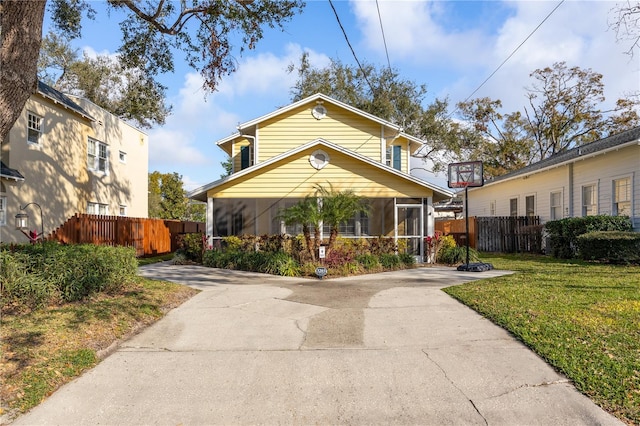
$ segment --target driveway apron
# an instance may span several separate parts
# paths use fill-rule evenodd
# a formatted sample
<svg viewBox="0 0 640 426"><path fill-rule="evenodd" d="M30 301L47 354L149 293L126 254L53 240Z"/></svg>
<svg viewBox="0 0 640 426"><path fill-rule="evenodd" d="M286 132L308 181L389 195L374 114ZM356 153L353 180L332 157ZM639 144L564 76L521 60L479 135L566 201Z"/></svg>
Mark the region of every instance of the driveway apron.
<svg viewBox="0 0 640 426"><path fill-rule="evenodd" d="M326 280L284 278L260 274L163 263L140 268L141 275L178 282L203 290L164 318L124 343L96 367L57 391L48 400L13 422L17 425L147 425L343 424L502 425L619 425L623 424L599 408L568 381L508 333L440 291L443 287L509 273L504 271L460 272L452 268L430 267L381 274Z"/></svg>

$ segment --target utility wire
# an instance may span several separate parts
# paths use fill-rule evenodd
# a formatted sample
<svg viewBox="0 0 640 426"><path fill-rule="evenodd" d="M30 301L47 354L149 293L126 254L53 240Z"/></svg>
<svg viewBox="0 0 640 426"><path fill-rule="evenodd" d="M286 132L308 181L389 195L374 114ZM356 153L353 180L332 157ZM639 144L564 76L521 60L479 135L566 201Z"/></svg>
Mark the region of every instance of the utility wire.
<svg viewBox="0 0 640 426"><path fill-rule="evenodd" d="M566 0L561 0L556 6L536 27L507 57L476 89L462 102L466 102L486 84L502 67L528 40L550 17ZM458 109L457 107L448 117L451 117Z"/></svg>
<svg viewBox="0 0 640 426"><path fill-rule="evenodd" d="M371 83L368 78L367 74L364 68L361 64L357 57L355 52L349 40L345 30L341 22L332 0L329 0L329 3L333 11L337 21L341 29L345 39L359 67L362 72L364 77L372 92L372 93L376 93Z"/></svg>
<svg viewBox="0 0 640 426"><path fill-rule="evenodd" d="M380 10L378 0L376 0L376 4L379 20L385 51L387 61L389 70L391 73L391 67L388 50L387 46L386 39L383 27Z"/></svg>

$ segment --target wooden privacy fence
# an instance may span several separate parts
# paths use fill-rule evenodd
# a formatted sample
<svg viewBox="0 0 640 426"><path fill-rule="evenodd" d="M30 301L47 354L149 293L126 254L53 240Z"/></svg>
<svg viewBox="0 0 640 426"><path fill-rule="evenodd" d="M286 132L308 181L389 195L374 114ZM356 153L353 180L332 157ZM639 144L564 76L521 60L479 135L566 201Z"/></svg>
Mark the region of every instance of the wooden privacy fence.
<svg viewBox="0 0 640 426"><path fill-rule="evenodd" d="M540 253L542 250L542 227L539 216L515 216L511 217L476 217L477 235L477 249L481 251L491 252L514 253Z"/></svg>
<svg viewBox="0 0 640 426"><path fill-rule="evenodd" d="M466 246L466 219L455 219L457 220L441 221L436 221L434 227L435 231L439 231L444 235L451 235L455 240L457 245L462 246ZM476 248L476 217L469 217L469 240L470 238L469 247Z"/></svg>
<svg viewBox="0 0 640 426"><path fill-rule="evenodd" d="M122 246L135 246L137 256L159 255L174 252L177 248L177 239L180 234L188 233L205 232L205 224L201 222L192 222L172 220L80 214L76 214L51 234L47 239L57 241L67 244L74 244L89 243L99 245Z"/></svg>
<svg viewBox="0 0 640 426"><path fill-rule="evenodd" d="M469 230L470 246L480 251L510 253L521 252L538 253L542 252L542 227L539 216L522 216L512 217L469 217ZM435 222L435 230L440 232L444 235L451 235L459 246L466 246L465 219L456 219L458 220L440 221Z"/></svg>

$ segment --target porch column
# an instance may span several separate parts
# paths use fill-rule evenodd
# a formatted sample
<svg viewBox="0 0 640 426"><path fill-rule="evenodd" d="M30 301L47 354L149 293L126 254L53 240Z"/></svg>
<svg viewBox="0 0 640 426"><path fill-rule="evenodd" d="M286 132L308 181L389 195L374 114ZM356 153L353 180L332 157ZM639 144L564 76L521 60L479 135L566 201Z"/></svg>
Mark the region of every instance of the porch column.
<svg viewBox="0 0 640 426"><path fill-rule="evenodd" d="M433 236L435 231L435 220L434 213L435 211L433 205L432 197L428 197L424 200L426 200L426 215L425 232L425 236Z"/></svg>
<svg viewBox="0 0 640 426"><path fill-rule="evenodd" d="M209 247L213 245L214 223L214 197L207 197L206 220L206 233Z"/></svg>

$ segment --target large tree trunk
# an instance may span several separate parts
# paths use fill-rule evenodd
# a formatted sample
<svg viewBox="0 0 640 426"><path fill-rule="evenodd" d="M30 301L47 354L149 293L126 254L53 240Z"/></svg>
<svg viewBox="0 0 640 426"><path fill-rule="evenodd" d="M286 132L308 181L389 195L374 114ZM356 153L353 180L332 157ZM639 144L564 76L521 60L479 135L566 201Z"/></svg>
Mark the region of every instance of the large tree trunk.
<svg viewBox="0 0 640 426"><path fill-rule="evenodd" d="M42 38L42 31L46 0L0 0L0 126L0 141L4 141L21 112L31 94L35 93L37 89L37 64Z"/></svg>

